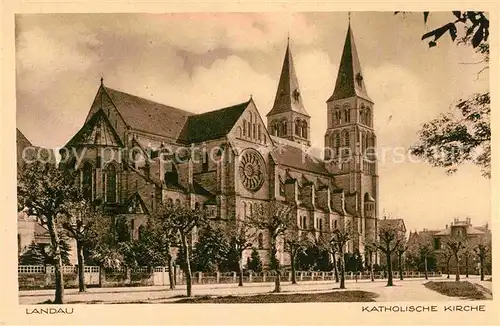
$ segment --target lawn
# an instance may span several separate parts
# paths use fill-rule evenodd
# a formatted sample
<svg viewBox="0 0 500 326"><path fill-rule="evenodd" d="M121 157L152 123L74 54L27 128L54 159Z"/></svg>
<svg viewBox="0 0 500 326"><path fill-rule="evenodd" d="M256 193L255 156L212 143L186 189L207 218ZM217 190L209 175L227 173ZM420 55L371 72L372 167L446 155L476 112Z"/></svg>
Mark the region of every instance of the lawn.
<svg viewBox="0 0 500 326"><path fill-rule="evenodd" d="M227 296L217 297L203 296L191 298L186 298L174 302L176 303L219 303L223 304L234 303L293 303L316 302L371 302L376 301L373 299L379 295L371 292L355 290L357 291L336 291L332 292L304 294L305 293L285 294L265 294L246 296Z"/></svg>
<svg viewBox="0 0 500 326"><path fill-rule="evenodd" d="M473 284L467 281L458 281L460 282L447 281L441 282L431 281L424 284L427 288L435 291L447 296L454 297L458 297L462 299L475 300L482 300L487 299L483 293Z"/></svg>

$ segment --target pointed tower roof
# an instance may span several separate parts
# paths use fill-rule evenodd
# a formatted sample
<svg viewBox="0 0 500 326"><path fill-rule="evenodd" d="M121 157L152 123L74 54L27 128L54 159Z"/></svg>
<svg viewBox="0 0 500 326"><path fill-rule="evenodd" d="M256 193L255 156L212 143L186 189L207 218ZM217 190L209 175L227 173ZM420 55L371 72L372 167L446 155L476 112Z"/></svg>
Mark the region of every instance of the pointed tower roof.
<svg viewBox="0 0 500 326"><path fill-rule="evenodd" d="M336 81L334 92L327 102L351 97L358 96L372 102L367 92L356 47L355 44L352 29L349 23L340 64Z"/></svg>
<svg viewBox="0 0 500 326"><path fill-rule="evenodd" d="M280 78L274 104L272 110L266 115L268 116L285 112L294 111L304 115L309 116L304 107L299 85L294 66L289 41L288 41L284 60Z"/></svg>

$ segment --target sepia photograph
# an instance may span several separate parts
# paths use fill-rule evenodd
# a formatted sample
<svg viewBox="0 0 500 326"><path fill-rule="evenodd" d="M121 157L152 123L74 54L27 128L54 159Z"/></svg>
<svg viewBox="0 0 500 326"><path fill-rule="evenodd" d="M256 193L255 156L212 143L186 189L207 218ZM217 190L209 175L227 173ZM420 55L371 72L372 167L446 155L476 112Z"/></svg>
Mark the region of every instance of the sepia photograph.
<svg viewBox="0 0 500 326"><path fill-rule="evenodd" d="M452 11L182 12L160 13L16 13L15 18L15 111L17 162L17 299L26 315L71 314L83 305L138 304L185 304L235 304L247 304L318 303L360 304L358 313L415 312L484 312L493 298L493 275L490 96L490 15L488 11Z"/></svg>

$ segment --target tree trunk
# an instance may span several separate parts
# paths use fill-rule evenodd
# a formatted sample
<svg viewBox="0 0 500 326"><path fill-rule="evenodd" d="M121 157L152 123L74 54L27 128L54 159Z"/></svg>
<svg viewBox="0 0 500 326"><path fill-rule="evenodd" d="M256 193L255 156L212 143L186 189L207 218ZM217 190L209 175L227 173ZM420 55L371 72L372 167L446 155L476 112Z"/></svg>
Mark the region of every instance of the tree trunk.
<svg viewBox="0 0 500 326"><path fill-rule="evenodd" d="M404 279L403 276L402 257L403 253L399 253L398 251L398 262L399 272L399 276L400 280L403 280Z"/></svg>
<svg viewBox="0 0 500 326"><path fill-rule="evenodd" d="M468 258L470 257L466 256L465 257L465 262L466 274L466 278L470 277L469 276L469 263L468 265L469 260Z"/></svg>
<svg viewBox="0 0 500 326"><path fill-rule="evenodd" d="M375 278L374 277L374 269L373 258L373 254L370 250L370 277L372 282L374 282Z"/></svg>
<svg viewBox="0 0 500 326"><path fill-rule="evenodd" d="M103 281L105 276L105 272L103 264L101 264L103 263L99 264L99 288L102 288L103 284Z"/></svg>
<svg viewBox="0 0 500 326"><path fill-rule="evenodd" d="M428 280L428 265L427 256L425 256L424 259L424 271L425 279Z"/></svg>
<svg viewBox="0 0 500 326"><path fill-rule="evenodd" d="M447 277L449 280L450 276L450 259L452 258L448 258L446 263L447 273Z"/></svg>
<svg viewBox="0 0 500 326"><path fill-rule="evenodd" d="M343 250L340 254L340 287L338 288L342 289L345 289L345 263L343 254Z"/></svg>
<svg viewBox="0 0 500 326"><path fill-rule="evenodd" d="M238 286L243 286L243 262L242 253L240 253L239 266L238 265L239 269L238 273L239 275L239 281Z"/></svg>
<svg viewBox="0 0 500 326"><path fill-rule="evenodd" d="M483 281L484 281L484 257L482 256L480 256L480 280Z"/></svg>
<svg viewBox="0 0 500 326"><path fill-rule="evenodd" d="M387 286L393 286L392 266L391 255L391 254L388 250L386 253L387 264L388 276Z"/></svg>
<svg viewBox="0 0 500 326"><path fill-rule="evenodd" d="M83 245L81 241L76 241L77 247L78 271L79 292L85 292L86 290L84 272L84 262Z"/></svg>
<svg viewBox="0 0 500 326"><path fill-rule="evenodd" d="M337 264L336 255L337 254L333 253L333 264L334 270L335 282L338 283L339 281L339 273Z"/></svg>
<svg viewBox="0 0 500 326"><path fill-rule="evenodd" d="M281 292L281 288L280 265L279 261L277 257L277 245L276 240L274 237L271 242L271 256L274 260L275 265L274 268L276 272L275 283L275 288L273 292L277 292L275 293Z"/></svg>
<svg viewBox="0 0 500 326"><path fill-rule="evenodd" d="M167 256L168 271L169 281L169 287L172 291L173 290L175 289L175 280L174 275L173 260L171 255L170 252Z"/></svg>
<svg viewBox="0 0 500 326"><path fill-rule="evenodd" d="M455 254L456 266L455 282L456 281L460 281L460 270L458 254Z"/></svg>
<svg viewBox="0 0 500 326"><path fill-rule="evenodd" d="M296 272L295 259L297 251L295 250L291 250L291 274L292 272L291 279L291 283L293 284L297 284L296 277Z"/></svg>
<svg viewBox="0 0 500 326"><path fill-rule="evenodd" d="M192 295L192 279L190 262L190 258L189 247L187 242L186 235L182 232L181 231L181 235L182 245L184 250L185 256L185 271L186 281L187 297L191 297Z"/></svg>
<svg viewBox="0 0 500 326"><path fill-rule="evenodd" d="M64 283L62 271L63 267L60 248L59 237L55 228L55 223L52 217L48 218L48 222L47 224L52 246L54 250L54 264L55 286L55 295L54 304L64 304Z"/></svg>

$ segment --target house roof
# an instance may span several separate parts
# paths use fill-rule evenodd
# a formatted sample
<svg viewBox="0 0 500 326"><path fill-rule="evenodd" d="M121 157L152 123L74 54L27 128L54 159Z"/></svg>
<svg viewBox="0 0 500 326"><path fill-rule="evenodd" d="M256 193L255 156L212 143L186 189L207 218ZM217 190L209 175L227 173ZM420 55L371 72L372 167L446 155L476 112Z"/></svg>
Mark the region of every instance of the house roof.
<svg viewBox="0 0 500 326"><path fill-rule="evenodd" d="M217 110L190 116L185 124L179 137L181 141L192 143L201 142L220 138L228 134L252 100L250 100L242 103Z"/></svg>
<svg viewBox="0 0 500 326"><path fill-rule="evenodd" d="M177 139L185 124L189 116L193 116L193 113L136 96L104 86L102 86L125 121L125 123L133 129L144 131L174 139Z"/></svg>

